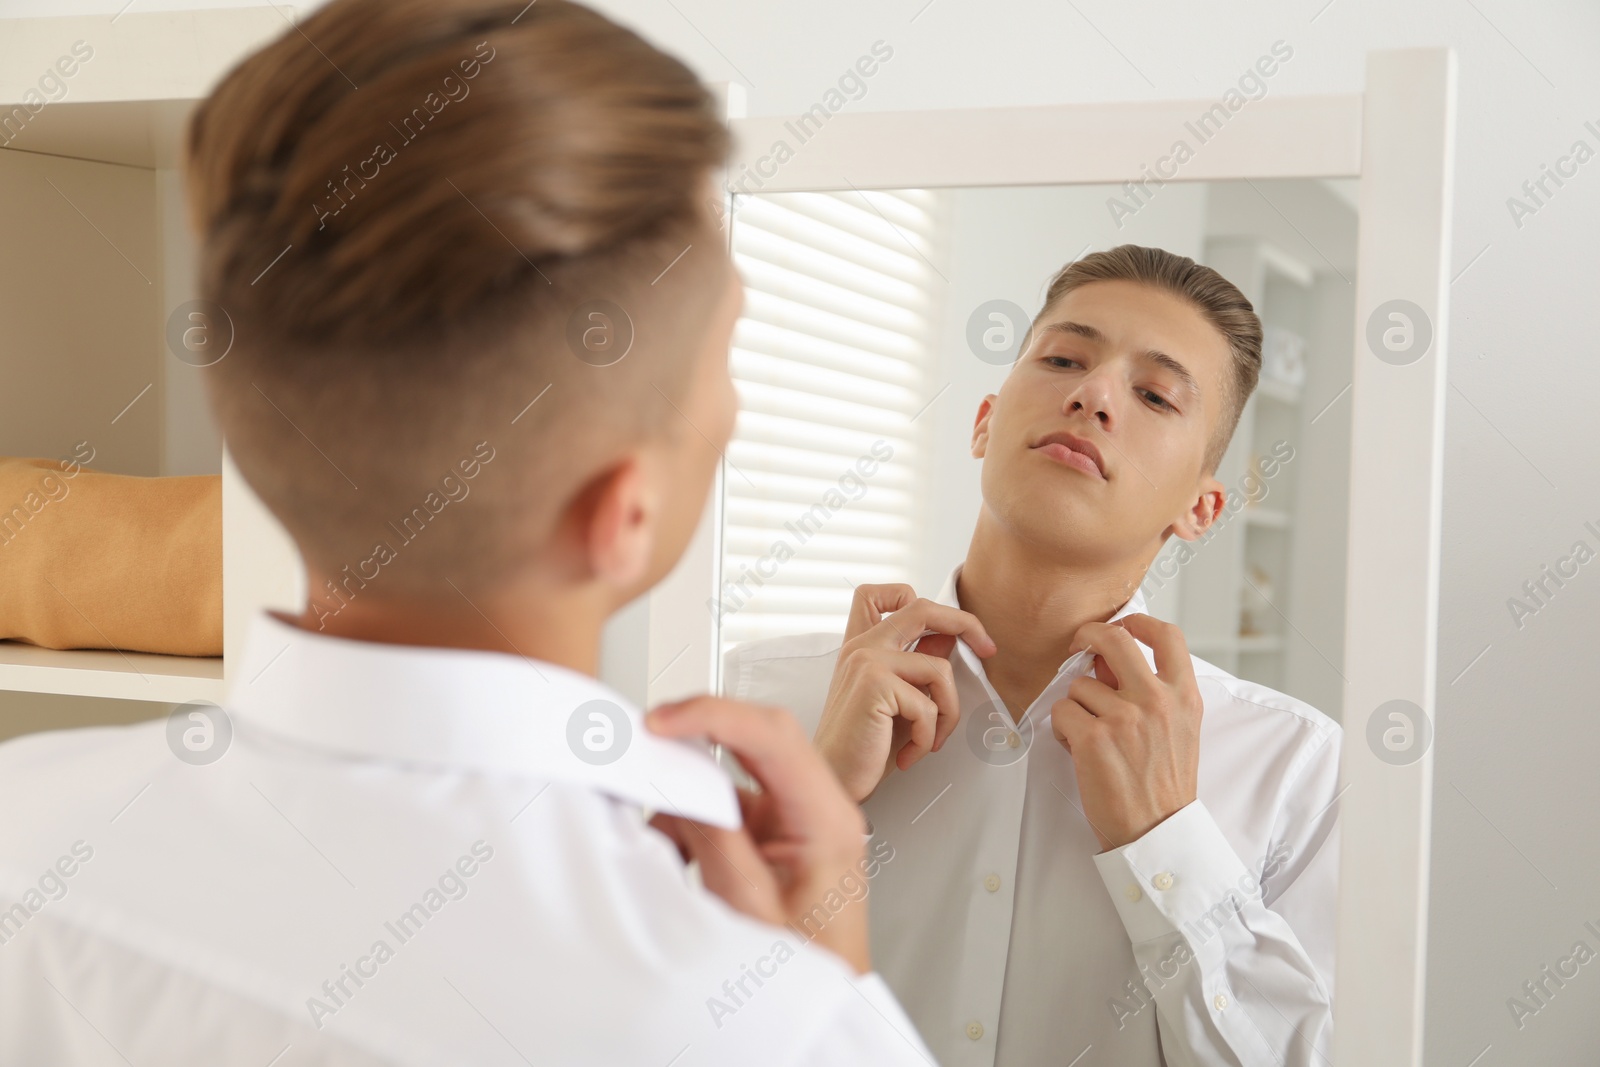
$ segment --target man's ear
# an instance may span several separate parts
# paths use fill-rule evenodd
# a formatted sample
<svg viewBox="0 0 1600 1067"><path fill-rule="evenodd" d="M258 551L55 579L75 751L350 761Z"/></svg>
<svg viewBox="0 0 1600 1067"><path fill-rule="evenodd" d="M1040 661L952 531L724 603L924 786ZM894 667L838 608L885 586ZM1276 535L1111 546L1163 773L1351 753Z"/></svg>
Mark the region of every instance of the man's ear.
<svg viewBox="0 0 1600 1067"><path fill-rule="evenodd" d="M975 458L981 459L985 456L989 435L990 423L999 397L995 394L988 394L983 398L977 410L970 446L970 454Z"/></svg>
<svg viewBox="0 0 1600 1067"><path fill-rule="evenodd" d="M1220 516L1226 501L1226 487L1213 476L1204 480L1198 494L1191 505L1171 527L1171 531L1182 540L1193 541L1202 536Z"/></svg>
<svg viewBox="0 0 1600 1067"><path fill-rule="evenodd" d="M607 584L630 589L645 578L652 559L661 503L638 455L630 455L599 474L576 496L570 515L590 572Z"/></svg>

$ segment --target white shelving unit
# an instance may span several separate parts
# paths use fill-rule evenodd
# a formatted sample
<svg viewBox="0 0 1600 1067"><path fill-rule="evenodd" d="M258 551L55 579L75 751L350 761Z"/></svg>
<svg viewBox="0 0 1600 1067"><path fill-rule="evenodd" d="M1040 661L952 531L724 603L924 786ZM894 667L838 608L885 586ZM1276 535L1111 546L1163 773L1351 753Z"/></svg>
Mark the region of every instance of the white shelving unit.
<svg viewBox="0 0 1600 1067"><path fill-rule="evenodd" d="M103 650L52 650L12 641L0 642L0 690L179 703L197 698L220 702L223 679L223 657L201 658Z"/></svg>
<svg viewBox="0 0 1600 1067"><path fill-rule="evenodd" d="M0 642L0 691L174 703L197 699L221 701L246 618L265 605L291 607L301 599L304 579L290 541L236 474L204 408L201 369L180 361L166 350L165 325L170 311L194 296L194 242L187 228L178 169L184 123L195 105L238 60L284 31L296 17L293 7L255 8L0 20L0 190L8 207L0 258L0 364L9 386L0 396L0 456L62 456L84 439L96 449L91 468L133 475L220 473L223 479L224 577L224 656L195 658L110 650L56 651L12 641Z"/></svg>
<svg viewBox="0 0 1600 1067"><path fill-rule="evenodd" d="M1342 630L1345 508L1348 471L1348 408L1320 412L1308 404L1308 397L1333 398L1348 379L1348 339L1328 335L1328 325L1353 317L1353 289L1335 270L1318 269L1258 234L1210 236L1204 260L1242 288L1270 332L1291 334L1305 345L1306 379L1290 383L1265 373L1243 412L1235 436L1216 474L1232 495L1247 496L1248 472L1283 443L1295 451L1270 477L1258 477L1257 502L1243 506L1184 571L1180 619L1194 652L1231 672L1298 696L1336 717L1340 711L1339 672L1343 644L1327 635Z"/></svg>

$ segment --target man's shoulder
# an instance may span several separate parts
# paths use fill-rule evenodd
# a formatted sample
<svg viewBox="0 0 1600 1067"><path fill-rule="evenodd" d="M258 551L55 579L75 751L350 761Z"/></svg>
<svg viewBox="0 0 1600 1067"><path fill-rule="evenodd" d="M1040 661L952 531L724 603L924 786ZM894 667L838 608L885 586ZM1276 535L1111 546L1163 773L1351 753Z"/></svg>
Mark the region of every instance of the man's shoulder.
<svg viewBox="0 0 1600 1067"><path fill-rule="evenodd" d="M60 729L22 734L0 742L0 766L7 779L18 773L28 773L35 769L44 776L63 765L74 765L85 758L102 758L119 755L130 746L141 748L164 728L164 719L129 724Z"/></svg>
<svg viewBox="0 0 1600 1067"><path fill-rule="evenodd" d="M36 820L72 809L99 795L114 793L118 786L138 780L138 785L150 780L150 775L175 758L165 744L165 720L123 725L56 730L22 735L0 743L0 803L6 810L30 812ZM19 820L4 820L14 827Z"/></svg>
<svg viewBox="0 0 1600 1067"><path fill-rule="evenodd" d="M725 658L727 664L762 665L778 661L826 660L831 662L837 655L844 639L842 634L835 632L814 632L760 639L737 644L730 649Z"/></svg>
<svg viewBox="0 0 1600 1067"><path fill-rule="evenodd" d="M1266 749L1291 749L1300 753L1324 752L1335 759L1343 730L1338 722L1308 702L1256 681L1240 677L1209 661L1191 655L1195 676L1205 700L1205 723L1215 730L1225 730L1249 736L1254 744Z"/></svg>
<svg viewBox="0 0 1600 1067"><path fill-rule="evenodd" d="M574 1060L599 1049L605 1062L642 1062L662 1033L676 1041L702 1049L699 1062L756 1063L779 1047L790 1062L858 1008L845 964L789 928L756 922L687 880L675 848L626 805L576 784L534 785L486 776L470 789L436 789L419 769L347 768L342 761L303 760L243 734L222 761L196 774L168 747L164 719L142 725L33 734L0 745L0 805L14 816L0 824L0 909L0 943L23 927L40 952L78 951L101 962L115 958L127 982L103 1002L147 1007L172 1019L213 1012L212 1023L278 1014L304 1022L336 1007L341 1031L356 1046L408 1064L423 1057L404 1050L437 1047L427 1004L442 972L465 978L473 989L514 989L544 1025L567 1033L551 1059ZM321 1000L320 979L339 982L343 962L364 974L398 953L411 962L364 987L334 988L353 1001ZM480 833L494 844L463 869L453 842ZM594 1036L620 1006L639 1026ZM366 894L329 893L348 873ZM31 974L34 962L7 948L11 965ZM450 936L416 936L423 925L443 924ZM384 951L352 956L377 937ZM761 990L762 981L781 974L777 990ZM593 998L594 988L612 989L611 1002ZM386 841L383 849L367 849L358 838ZM348 834L357 811L366 829ZM514 810L516 834L502 830Z"/></svg>
<svg viewBox="0 0 1600 1067"><path fill-rule="evenodd" d="M1329 716L1308 702L1251 679L1242 678L1200 657L1191 655L1197 682L1211 682L1218 692L1219 697L1235 705L1243 712L1303 725L1319 733L1339 729L1339 724Z"/></svg>
<svg viewBox="0 0 1600 1067"><path fill-rule="evenodd" d="M810 633L763 639L734 646L724 657L723 692L730 699L781 706L792 712L809 734L814 731L819 721L843 638L839 633Z"/></svg>

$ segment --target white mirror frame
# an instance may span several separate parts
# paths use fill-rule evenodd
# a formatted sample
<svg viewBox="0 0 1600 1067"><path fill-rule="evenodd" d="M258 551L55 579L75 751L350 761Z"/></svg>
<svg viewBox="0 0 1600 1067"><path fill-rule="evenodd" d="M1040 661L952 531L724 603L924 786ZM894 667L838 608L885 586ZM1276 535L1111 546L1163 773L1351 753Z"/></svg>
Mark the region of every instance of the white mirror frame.
<svg viewBox="0 0 1600 1067"><path fill-rule="evenodd" d="M1370 52L1361 94L1264 98L1248 103L1186 162L1175 181L1331 177L1360 177L1344 679L1337 999L1335 1067L1421 1067L1432 778L1431 744L1411 764L1392 765L1367 744L1369 722L1381 704L1409 700L1434 724L1438 585L1456 77L1456 58L1448 48ZM731 185L744 192L1122 183L1168 153L1185 122L1215 104L1209 100L1134 102L963 110L839 113L779 165L770 151L797 116L743 118L739 93L726 94L736 147L727 170ZM720 581L721 477L699 532L679 568L650 596L649 703L719 689L716 622L709 607ZM1367 343L1367 324L1381 305L1399 298L1420 306L1432 330L1432 344L1405 366L1380 360Z"/></svg>

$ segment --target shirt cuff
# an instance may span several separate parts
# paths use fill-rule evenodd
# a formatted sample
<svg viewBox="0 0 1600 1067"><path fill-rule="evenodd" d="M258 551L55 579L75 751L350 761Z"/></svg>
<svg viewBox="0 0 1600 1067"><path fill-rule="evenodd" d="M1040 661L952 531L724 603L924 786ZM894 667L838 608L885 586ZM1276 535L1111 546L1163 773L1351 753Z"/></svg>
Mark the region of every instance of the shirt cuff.
<svg viewBox="0 0 1600 1067"><path fill-rule="evenodd" d="M1259 881L1240 859L1202 802L1198 799L1173 814L1136 841L1093 857L1100 874L1133 944L1179 932L1188 935L1190 940L1210 941L1205 932L1232 918L1246 900L1260 897Z"/></svg>

